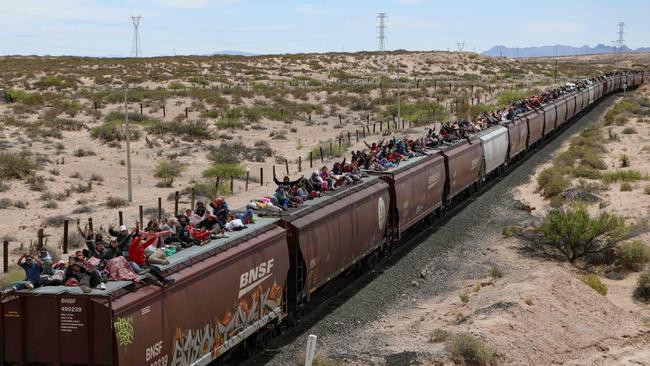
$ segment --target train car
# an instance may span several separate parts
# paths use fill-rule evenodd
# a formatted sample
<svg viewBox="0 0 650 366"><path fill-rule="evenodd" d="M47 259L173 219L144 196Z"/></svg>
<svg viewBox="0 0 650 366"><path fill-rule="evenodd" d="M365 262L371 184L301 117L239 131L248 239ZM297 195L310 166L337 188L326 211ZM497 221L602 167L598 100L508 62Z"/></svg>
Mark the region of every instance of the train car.
<svg viewBox="0 0 650 366"><path fill-rule="evenodd" d="M634 78L634 85L637 86L642 84L643 80L643 74L641 73L635 73Z"/></svg>
<svg viewBox="0 0 650 366"><path fill-rule="evenodd" d="M556 126L557 112L554 103L548 103L542 107L544 114L544 135L545 137L551 133L552 133Z"/></svg>
<svg viewBox="0 0 650 366"><path fill-rule="evenodd" d="M278 321L287 314L285 288L289 267L286 230L276 225L277 219L262 219L243 231L233 232L229 238L215 240L203 246L192 247L169 257L176 262L165 268L172 270L180 265L183 269L174 273L175 285L164 288L150 286L138 288L130 281L108 282L106 291L94 290L86 295L77 287L54 286L19 292L11 299L2 303L3 333L12 335L4 338L4 364L128 365L180 365L205 364L245 340L252 334Z"/></svg>
<svg viewBox="0 0 650 366"><path fill-rule="evenodd" d="M482 168L483 152L480 141L477 137L473 136L468 140L463 140L455 145L440 152L444 159L446 172L445 199L445 204L451 203L454 198L459 197L464 193L471 191L480 181Z"/></svg>
<svg viewBox="0 0 650 366"><path fill-rule="evenodd" d="M446 174L444 157L439 154L439 150L429 150L426 156L415 157L400 163L398 167L381 172L367 171L372 175L377 175L390 185L390 210L388 211L389 233L391 240L398 240L403 233L428 215L433 213L442 206Z"/></svg>
<svg viewBox="0 0 650 366"><path fill-rule="evenodd" d="M512 161L516 159L526 148L526 144L528 133L528 128L526 120L516 117L515 117L513 121L507 121L502 123L503 126L508 129L508 161Z"/></svg>
<svg viewBox="0 0 650 366"><path fill-rule="evenodd" d="M496 173L500 172L500 168L504 166L508 157L508 129L502 126L495 126L477 133L476 136L480 139L483 155L481 178L483 181Z"/></svg>
<svg viewBox="0 0 650 366"><path fill-rule="evenodd" d="M522 116L527 120L528 133L527 146L529 147L533 145L542 139L544 132L544 112L542 108L538 110L531 111Z"/></svg>
<svg viewBox="0 0 650 366"><path fill-rule="evenodd" d="M557 116L556 119L556 128L560 127L561 126L565 123L567 122L567 104L566 97L563 96L553 101L553 104L555 104Z"/></svg>
<svg viewBox="0 0 650 366"><path fill-rule="evenodd" d="M572 92L566 96L566 119L567 121L571 119L575 114L576 112L576 101L575 92Z"/></svg>
<svg viewBox="0 0 650 366"><path fill-rule="evenodd" d="M376 177L368 177L364 182L347 187L343 187L341 192L337 191L333 196L325 200L309 200L295 210L291 210L283 214L278 224L287 230L287 236L291 266L288 289L289 310L299 314L303 312L303 307L309 300L311 294L333 278L385 244L385 237L390 209L390 197L389 184Z"/></svg>
<svg viewBox="0 0 650 366"><path fill-rule="evenodd" d="M588 103L589 105L593 104L594 100L597 100L596 95L598 91L599 85L597 84L593 84L588 87ZM602 86L603 85L599 86L602 87Z"/></svg>
<svg viewBox="0 0 650 366"><path fill-rule="evenodd" d="M575 94L576 105L575 109L575 113L576 115L580 113L584 109L583 102L583 92L581 91L576 91Z"/></svg>

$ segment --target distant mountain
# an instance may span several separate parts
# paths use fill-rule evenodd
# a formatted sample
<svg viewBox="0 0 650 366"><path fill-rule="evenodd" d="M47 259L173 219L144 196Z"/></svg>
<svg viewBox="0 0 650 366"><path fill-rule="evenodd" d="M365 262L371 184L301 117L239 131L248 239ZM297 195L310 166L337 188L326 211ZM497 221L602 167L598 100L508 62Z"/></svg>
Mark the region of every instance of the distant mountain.
<svg viewBox="0 0 650 366"><path fill-rule="evenodd" d="M226 50L222 51L218 51L212 54L215 55L224 55L243 56L257 56L258 54L243 51L231 50Z"/></svg>
<svg viewBox="0 0 650 366"><path fill-rule="evenodd" d="M593 54L612 53L616 51L614 47L599 44L594 47L585 46L577 47L561 45L533 47L511 48L500 45L493 47L481 54L491 56L502 56L511 58L522 57L566 56L588 54ZM624 52L650 52L650 48L640 48L633 50L624 45L621 49Z"/></svg>

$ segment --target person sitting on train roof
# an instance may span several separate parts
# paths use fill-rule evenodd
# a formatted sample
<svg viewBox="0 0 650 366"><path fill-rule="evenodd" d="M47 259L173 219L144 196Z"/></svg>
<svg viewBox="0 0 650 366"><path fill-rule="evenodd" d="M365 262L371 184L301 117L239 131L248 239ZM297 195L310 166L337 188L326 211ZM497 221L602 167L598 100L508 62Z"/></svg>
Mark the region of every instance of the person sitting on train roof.
<svg viewBox="0 0 650 366"><path fill-rule="evenodd" d="M33 289L40 286L42 281L41 280L42 262L37 258L28 253L24 253L17 261L17 265L23 269L25 273L25 279L14 283L2 291L3 295L13 291L16 291L24 289Z"/></svg>
<svg viewBox="0 0 650 366"><path fill-rule="evenodd" d="M325 192L329 191L329 186L328 182L323 179L320 175L318 171L314 171L316 172L313 172L310 178L310 182L316 191L321 192Z"/></svg>
<svg viewBox="0 0 650 366"><path fill-rule="evenodd" d="M202 217L203 217L206 210L206 208L203 202L202 201L198 201L196 204L196 208L194 209L194 213L199 216Z"/></svg>
<svg viewBox="0 0 650 366"><path fill-rule="evenodd" d="M153 236L148 237L145 232L141 232L141 234L134 239L129 249L129 258L136 273L142 272L143 269L149 269L151 274L155 276L159 283L165 285L170 285L174 282L173 279L165 278L160 269L153 264L166 264L170 263L165 259L160 261L160 254L156 252L157 248L151 246L157 237ZM149 256L146 252L152 253Z"/></svg>
<svg viewBox="0 0 650 366"><path fill-rule="evenodd" d="M136 220L136 224L133 230L129 232L126 226L122 224L119 228L119 231L114 230L112 224L108 229L108 234L116 238L118 243L118 246L123 255L128 255L128 248L130 244L134 237L138 234L139 228L139 224Z"/></svg>
<svg viewBox="0 0 650 366"><path fill-rule="evenodd" d="M101 289L105 289L99 272L94 268L88 266L84 260L77 257L72 257L70 266L64 271L64 277L63 281L66 286L79 286L84 293L88 293L91 292L91 288L99 287Z"/></svg>
<svg viewBox="0 0 650 366"><path fill-rule="evenodd" d="M284 176L282 182L279 181L275 175L273 178L273 179L276 185L283 185L288 186L288 187L298 183L303 177L304 179L304 175L299 178L293 181L292 182L288 176Z"/></svg>
<svg viewBox="0 0 650 366"><path fill-rule="evenodd" d="M328 170L327 166L322 166L319 175L322 179L328 183L329 189L330 190L336 190L335 181L335 179Z"/></svg>

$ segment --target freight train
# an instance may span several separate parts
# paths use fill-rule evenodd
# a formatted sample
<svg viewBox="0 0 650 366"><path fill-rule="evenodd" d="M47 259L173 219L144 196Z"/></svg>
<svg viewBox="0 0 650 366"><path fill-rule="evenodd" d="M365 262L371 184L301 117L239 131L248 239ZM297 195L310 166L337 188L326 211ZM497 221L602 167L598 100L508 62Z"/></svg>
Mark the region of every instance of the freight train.
<svg viewBox="0 0 650 366"><path fill-rule="evenodd" d="M3 298L0 304L0 351L3 365L73 365L172 366L205 365L234 349L263 345L300 317L313 294L343 272L366 263L372 263L398 243L405 232L419 223L426 223L497 175L526 152L548 139L604 96L626 87L634 87L644 82L644 73L632 73L612 76L583 89L563 96L555 101L474 135L467 140L403 162L397 168L372 174L359 183L305 203L276 217L264 217L247 229L201 246L194 246L169 257L170 263L160 268L177 281L170 287L139 286L127 281L108 282L106 289L84 293L77 288L58 286L19 291Z"/></svg>

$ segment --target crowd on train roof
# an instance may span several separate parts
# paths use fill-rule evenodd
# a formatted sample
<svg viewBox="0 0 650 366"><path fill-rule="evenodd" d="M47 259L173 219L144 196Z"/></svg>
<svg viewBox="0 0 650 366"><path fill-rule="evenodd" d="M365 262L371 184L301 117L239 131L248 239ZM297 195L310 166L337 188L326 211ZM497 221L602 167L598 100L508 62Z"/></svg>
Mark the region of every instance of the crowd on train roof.
<svg viewBox="0 0 650 366"><path fill-rule="evenodd" d="M368 170L383 171L395 168L403 161L413 157L427 155L429 150L445 146L451 146L464 139L468 139L475 133L512 120L515 116L539 109L571 92L583 90L594 83L605 80L606 76L598 76L591 79L583 80L573 83L568 82L564 85L542 93L525 98L512 101L507 107L494 111L481 113L470 120L466 119L442 123L437 133L436 127L428 129L425 137L417 139L400 138L393 138L387 142L383 139L376 143L369 144L364 142L368 148L367 152L358 151L353 153L353 159L357 158L360 165Z"/></svg>
<svg viewBox="0 0 650 366"><path fill-rule="evenodd" d="M25 280L16 282L2 291L3 295L14 291L49 286L63 286L78 287L85 293L91 292L93 288L105 291L107 281L130 281L163 287L173 285L174 279L165 276L160 267L169 264L168 258L185 249L197 245L203 245L214 239L227 238L229 232L246 229L256 218L250 209L239 212L231 211L223 197L216 197L207 208L203 202L198 202L194 210L189 209L174 218L153 219L143 228L138 221L130 230L123 224L116 229L111 225L107 231L96 231L91 227L77 225L78 234L85 240L85 249L75 252L65 260L55 261L46 249L40 249L37 255L25 254L18 259L17 265L25 271Z"/></svg>

